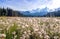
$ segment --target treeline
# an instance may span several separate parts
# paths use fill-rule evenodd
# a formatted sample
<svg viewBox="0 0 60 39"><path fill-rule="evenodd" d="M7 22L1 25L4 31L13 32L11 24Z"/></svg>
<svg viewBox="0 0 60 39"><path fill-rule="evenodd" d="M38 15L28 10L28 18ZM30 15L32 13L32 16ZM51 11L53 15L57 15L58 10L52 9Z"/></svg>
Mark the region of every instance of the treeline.
<svg viewBox="0 0 60 39"><path fill-rule="evenodd" d="M9 8L4 9L6 8L0 8L0 16L10 16L14 17L12 16L17 17L60 17L60 10L55 11L51 12L47 12L47 14L46 14L42 16L41 16L37 13L35 13L35 15L30 13L29 11L22 12L20 11L16 11ZM23 15L23 13L24 13L24 14ZM37 14L39 15L36 15Z"/></svg>
<svg viewBox="0 0 60 39"><path fill-rule="evenodd" d="M6 8L0 8L0 16L23 16L23 13L22 15L19 11L15 11L9 8L4 9Z"/></svg>

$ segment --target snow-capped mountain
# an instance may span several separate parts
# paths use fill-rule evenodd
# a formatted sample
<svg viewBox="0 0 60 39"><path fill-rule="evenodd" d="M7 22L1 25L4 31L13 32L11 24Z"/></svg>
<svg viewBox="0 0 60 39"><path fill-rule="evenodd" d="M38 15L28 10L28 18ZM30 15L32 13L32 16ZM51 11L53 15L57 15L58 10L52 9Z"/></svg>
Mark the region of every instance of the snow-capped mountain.
<svg viewBox="0 0 60 39"><path fill-rule="evenodd" d="M50 12L54 12L60 10L60 8L52 9L50 9L46 7L45 8L39 9L39 8L35 10L27 11L21 11L22 14L26 16L43 16L49 13Z"/></svg>
<svg viewBox="0 0 60 39"><path fill-rule="evenodd" d="M60 17L60 8L55 8L57 9L53 9L55 10L51 12L52 11L49 12L45 15L43 16L47 17L45 16L50 17L50 16L55 17Z"/></svg>
<svg viewBox="0 0 60 39"><path fill-rule="evenodd" d="M47 14L48 10L48 8L46 7L42 9L37 8L39 9L28 11L23 11L22 14L26 15L37 16L41 16L45 14Z"/></svg>

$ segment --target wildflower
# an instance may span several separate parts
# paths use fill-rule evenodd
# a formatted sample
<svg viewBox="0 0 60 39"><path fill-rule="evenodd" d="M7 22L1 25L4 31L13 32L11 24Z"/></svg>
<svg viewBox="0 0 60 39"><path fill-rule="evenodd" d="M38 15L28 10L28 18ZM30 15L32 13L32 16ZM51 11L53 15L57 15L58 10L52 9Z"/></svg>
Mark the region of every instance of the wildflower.
<svg viewBox="0 0 60 39"><path fill-rule="evenodd" d="M24 34L27 34L26 30L25 32L24 30Z"/></svg>
<svg viewBox="0 0 60 39"><path fill-rule="evenodd" d="M51 38L47 35L44 35L46 36L43 38L48 39Z"/></svg>
<svg viewBox="0 0 60 39"><path fill-rule="evenodd" d="M58 36L54 36L54 39L58 39Z"/></svg>
<svg viewBox="0 0 60 39"><path fill-rule="evenodd" d="M13 33L12 31L12 34L16 34L15 30Z"/></svg>
<svg viewBox="0 0 60 39"><path fill-rule="evenodd" d="M19 17L17 20L20 21Z"/></svg>
<svg viewBox="0 0 60 39"><path fill-rule="evenodd" d="M2 24L5 24L5 22L2 22Z"/></svg>
<svg viewBox="0 0 60 39"><path fill-rule="evenodd" d="M7 36L4 34L0 34L0 38L5 38Z"/></svg>
<svg viewBox="0 0 60 39"><path fill-rule="evenodd" d="M18 26L21 26L19 23Z"/></svg>
<svg viewBox="0 0 60 39"><path fill-rule="evenodd" d="M34 29L35 32L39 30L40 29L35 28L37 29Z"/></svg>
<svg viewBox="0 0 60 39"><path fill-rule="evenodd" d="M9 24L9 22L6 22L6 24Z"/></svg>
<svg viewBox="0 0 60 39"><path fill-rule="evenodd" d="M30 26L26 24L25 26L28 27Z"/></svg>
<svg viewBox="0 0 60 39"><path fill-rule="evenodd" d="M25 26L22 26L22 28L25 28Z"/></svg>

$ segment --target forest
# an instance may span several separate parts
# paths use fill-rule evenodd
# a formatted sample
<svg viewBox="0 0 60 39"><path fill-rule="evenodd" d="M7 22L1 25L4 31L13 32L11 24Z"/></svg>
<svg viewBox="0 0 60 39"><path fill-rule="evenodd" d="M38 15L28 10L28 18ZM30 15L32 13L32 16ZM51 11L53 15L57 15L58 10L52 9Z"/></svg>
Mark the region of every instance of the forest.
<svg viewBox="0 0 60 39"><path fill-rule="evenodd" d="M5 9L6 8L0 8L0 16L18 16L16 17L20 16L24 16L18 11L16 11L9 8Z"/></svg>

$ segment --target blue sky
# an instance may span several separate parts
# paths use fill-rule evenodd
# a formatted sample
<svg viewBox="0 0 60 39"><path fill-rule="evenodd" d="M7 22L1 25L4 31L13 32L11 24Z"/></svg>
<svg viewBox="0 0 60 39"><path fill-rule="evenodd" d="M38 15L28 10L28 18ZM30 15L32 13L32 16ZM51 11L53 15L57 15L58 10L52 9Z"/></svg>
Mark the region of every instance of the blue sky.
<svg viewBox="0 0 60 39"><path fill-rule="evenodd" d="M13 9L16 10L22 11L35 9L40 8L41 9L46 7L50 9L54 9L60 7L60 1L58 0L0 0L0 7L6 7L4 8L8 7Z"/></svg>

